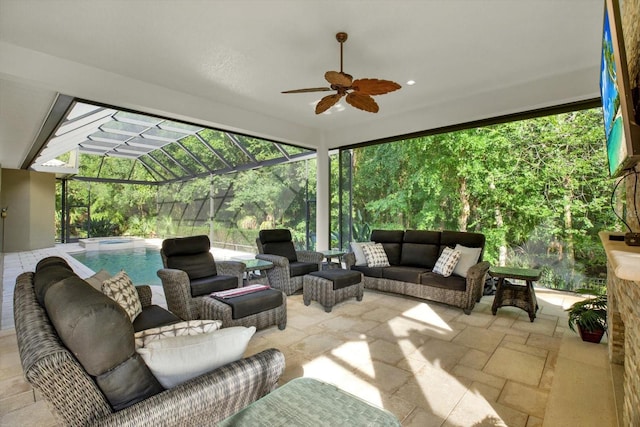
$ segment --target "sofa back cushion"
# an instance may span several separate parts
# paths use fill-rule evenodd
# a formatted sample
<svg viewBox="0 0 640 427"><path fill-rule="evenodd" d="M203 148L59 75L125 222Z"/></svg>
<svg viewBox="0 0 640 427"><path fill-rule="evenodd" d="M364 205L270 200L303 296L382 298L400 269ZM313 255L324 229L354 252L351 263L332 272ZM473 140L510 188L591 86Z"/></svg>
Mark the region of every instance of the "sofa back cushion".
<svg viewBox="0 0 640 427"><path fill-rule="evenodd" d="M66 263L60 263L56 261L40 264L34 275L34 289L37 301L44 308L44 298L50 287L54 284L69 277L76 276L73 270ZM46 261L49 258L45 258Z"/></svg>
<svg viewBox="0 0 640 427"><path fill-rule="evenodd" d="M404 231L402 230L373 230L371 234L371 241L382 244L387 255L390 265L400 265L401 254Z"/></svg>
<svg viewBox="0 0 640 427"><path fill-rule="evenodd" d="M297 256L290 231L287 229L274 229L272 230L261 230L259 233L259 240L261 244L262 253L286 257L289 261L291 263L298 261Z"/></svg>
<svg viewBox="0 0 640 427"><path fill-rule="evenodd" d="M437 231L407 230L404 234L400 264L401 266L420 267L429 269L433 268L438 258L439 252L441 232Z"/></svg>
<svg viewBox="0 0 640 427"><path fill-rule="evenodd" d="M44 297L44 306L51 321L63 343L78 360L88 374L92 376L114 410L120 410L164 390L141 358L135 352L133 327L128 316L119 304L95 289L77 276L72 276L50 286Z"/></svg>
<svg viewBox="0 0 640 427"><path fill-rule="evenodd" d="M213 256L210 252L210 242L208 236L203 235L178 238L165 239L162 244L162 249L163 259L166 268L176 269L181 270L186 272L190 280L217 275L217 271Z"/></svg>
<svg viewBox="0 0 640 427"><path fill-rule="evenodd" d="M486 240L484 234L468 232L450 231L444 230L441 235L441 246L440 251L441 253L445 246L449 247L453 249L458 244L470 248L482 248L478 261L482 261L484 248Z"/></svg>

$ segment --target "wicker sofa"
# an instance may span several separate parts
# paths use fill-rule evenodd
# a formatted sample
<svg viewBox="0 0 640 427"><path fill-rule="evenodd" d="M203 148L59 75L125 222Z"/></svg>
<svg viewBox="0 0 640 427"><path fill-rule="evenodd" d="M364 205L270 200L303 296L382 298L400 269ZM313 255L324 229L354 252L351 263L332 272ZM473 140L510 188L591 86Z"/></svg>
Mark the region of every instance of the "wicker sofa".
<svg viewBox="0 0 640 427"><path fill-rule="evenodd" d="M72 286L74 292L66 294L65 303L51 306L50 290L46 295L46 303L44 307L39 303L38 291L34 285L36 273L26 272L17 278L14 294L14 318L19 352L26 380L43 395L59 421L65 425L109 425L113 426L174 425L212 425L243 408L271 391L275 386L284 369L284 355L276 349L269 349L250 357L230 363L170 389L154 391L150 396L117 410L99 386L101 375L97 377L90 374L83 364L87 354L74 353L66 343L86 336L87 332L96 336L96 347L88 349L92 356L104 359L112 350L107 347L113 338L114 330L131 337L115 338L119 347L133 344L133 325L112 324L112 314L102 323L101 318L79 322L72 334L60 335L55 326L60 324L51 320L76 309L86 295L90 294L97 299L96 290L76 276L55 283L54 293ZM149 287L138 287L142 303L146 308L151 304L151 293ZM93 300L90 311L102 313L107 302ZM120 372L116 379L134 375L129 372ZM128 364L129 359L113 369L117 376L119 368ZM117 383L110 386L117 388L122 386Z"/></svg>
<svg viewBox="0 0 640 427"><path fill-rule="evenodd" d="M373 230L370 241L383 244L390 266L388 267L369 267L365 265L356 265L355 253L350 252L344 256L346 268L363 272L365 288L407 295L443 303L462 308L465 314L469 314L482 295L485 278L490 264L481 260L486 238L484 234L452 231L396 230ZM469 268L465 278L455 274L447 277L431 272L445 246L454 248L457 244L471 248L481 248L478 262Z"/></svg>

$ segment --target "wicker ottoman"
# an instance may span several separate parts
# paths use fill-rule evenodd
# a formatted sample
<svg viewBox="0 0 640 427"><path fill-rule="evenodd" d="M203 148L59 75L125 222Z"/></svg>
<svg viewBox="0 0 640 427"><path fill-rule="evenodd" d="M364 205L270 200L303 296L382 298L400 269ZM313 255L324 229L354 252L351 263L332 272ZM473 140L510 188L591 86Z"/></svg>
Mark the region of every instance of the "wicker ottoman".
<svg viewBox="0 0 640 427"><path fill-rule="evenodd" d="M364 286L361 273L353 270L331 269L309 273L303 277L303 300L305 305L310 305L311 300L317 301L324 307L326 312L331 312L333 306L337 303L354 296L360 302L363 297Z"/></svg>
<svg viewBox="0 0 640 427"><path fill-rule="evenodd" d="M270 289L270 290L242 296L237 298L251 299L258 298L262 292L279 292L282 297L282 301L281 305L241 317L234 318L232 305L207 296L202 299L201 317L204 319L221 320L223 327L240 326L255 326L257 330L263 329L276 324L280 330L284 330L287 322L286 299L286 294L278 290Z"/></svg>

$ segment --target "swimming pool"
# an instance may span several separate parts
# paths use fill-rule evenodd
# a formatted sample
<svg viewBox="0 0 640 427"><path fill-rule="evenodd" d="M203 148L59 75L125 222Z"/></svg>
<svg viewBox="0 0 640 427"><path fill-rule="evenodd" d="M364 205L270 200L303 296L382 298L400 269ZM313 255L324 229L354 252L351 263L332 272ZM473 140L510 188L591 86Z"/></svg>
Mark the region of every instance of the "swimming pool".
<svg viewBox="0 0 640 427"><path fill-rule="evenodd" d="M145 247L141 248L118 249L106 251L88 251L69 254L83 264L97 272L101 269L104 269L114 276L121 270L125 270L127 274L132 280L134 284L139 285L147 284L160 286L161 282L156 273L159 269L163 268L161 259L159 249Z"/></svg>

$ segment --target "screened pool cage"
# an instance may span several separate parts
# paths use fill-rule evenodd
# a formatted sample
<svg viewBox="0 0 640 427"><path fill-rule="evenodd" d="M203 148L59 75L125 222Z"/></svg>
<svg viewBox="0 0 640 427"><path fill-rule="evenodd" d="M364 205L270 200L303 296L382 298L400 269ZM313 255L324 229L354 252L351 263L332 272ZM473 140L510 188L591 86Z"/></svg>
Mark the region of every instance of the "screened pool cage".
<svg viewBox="0 0 640 427"><path fill-rule="evenodd" d="M31 169L56 173L57 179L56 239L61 242L72 242L82 238L127 235L161 238L199 234L209 234L214 246L255 253L255 239L260 228L289 228L298 248L314 248L316 216L316 154L314 150L100 105L60 96L48 120L56 122L31 163Z"/></svg>

